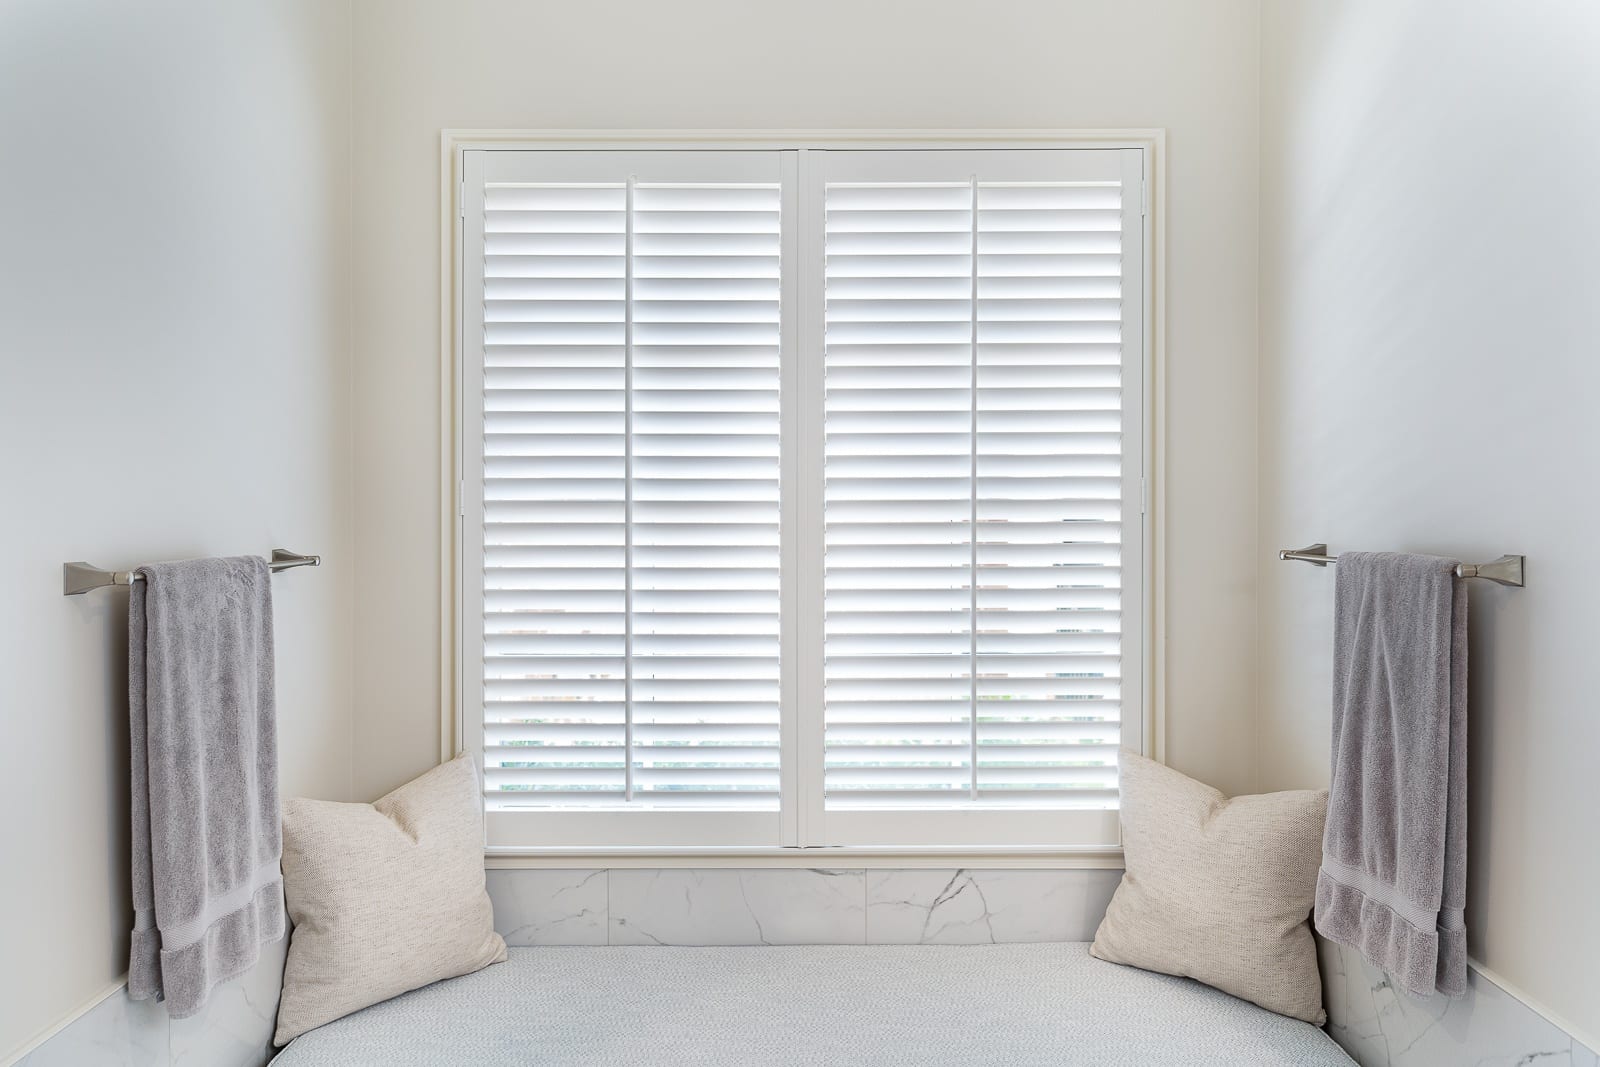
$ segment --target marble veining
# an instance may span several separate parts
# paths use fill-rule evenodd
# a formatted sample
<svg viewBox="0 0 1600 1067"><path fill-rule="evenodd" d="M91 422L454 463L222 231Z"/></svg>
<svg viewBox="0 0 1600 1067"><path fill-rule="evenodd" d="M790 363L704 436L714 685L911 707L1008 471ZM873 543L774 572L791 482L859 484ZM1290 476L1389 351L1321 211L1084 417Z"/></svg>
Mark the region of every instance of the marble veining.
<svg viewBox="0 0 1600 1067"><path fill-rule="evenodd" d="M1122 873L1117 870L853 870L780 868L620 869L499 869L488 871L488 890L494 905L496 928L511 945L634 944L956 944L1091 940Z"/></svg>
<svg viewBox="0 0 1600 1067"><path fill-rule="evenodd" d="M168 1018L164 1008L153 1001L132 1001L124 988L105 998L42 1045L16 1062L15 1067L125 1067L164 1067L168 1062Z"/></svg>
<svg viewBox="0 0 1600 1067"><path fill-rule="evenodd" d="M1595 1067L1594 1055L1566 1032L1474 970L1469 970L1469 992L1461 999L1437 995L1421 1000L1395 988L1386 975L1353 951L1318 938L1330 1034L1363 1067L1522 1067Z"/></svg>
<svg viewBox="0 0 1600 1067"><path fill-rule="evenodd" d="M271 1044L289 939L286 935L273 944L262 946L260 960L249 972L214 989L205 1011L195 1016L170 1021L170 1067L258 1067L272 1057Z"/></svg>
<svg viewBox="0 0 1600 1067"><path fill-rule="evenodd" d="M158 1001L132 1001L124 988L107 997L38 1048L18 1060L14 1067L186 1067L260 1067L268 1062L288 938L261 948L261 959L250 971L215 988L203 1010L187 1019L173 1020Z"/></svg>
<svg viewBox="0 0 1600 1067"><path fill-rule="evenodd" d="M962 944L1091 940L1122 874L1116 870L959 870L896 870L867 872L867 942L874 944Z"/></svg>
<svg viewBox="0 0 1600 1067"><path fill-rule="evenodd" d="M714 945L866 944L866 871L819 869L612 869L609 876L609 944Z"/></svg>
<svg viewBox="0 0 1600 1067"><path fill-rule="evenodd" d="M494 910L495 927L510 946L565 945L604 945L608 943L608 870L572 870L518 869L487 871L487 886Z"/></svg>

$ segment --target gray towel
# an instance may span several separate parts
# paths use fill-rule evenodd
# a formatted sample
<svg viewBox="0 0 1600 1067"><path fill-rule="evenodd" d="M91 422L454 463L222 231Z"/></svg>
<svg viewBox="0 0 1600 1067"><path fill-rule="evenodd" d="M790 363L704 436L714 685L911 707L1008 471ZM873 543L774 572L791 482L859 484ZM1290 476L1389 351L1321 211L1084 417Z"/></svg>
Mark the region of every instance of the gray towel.
<svg viewBox="0 0 1600 1067"><path fill-rule="evenodd" d="M281 874L270 570L259 556L156 564L138 569L144 580L131 585L129 608L129 683L132 805L132 894L135 920L129 964L129 994L135 999L163 996L171 1016L179 1019L200 1010L214 985L251 967L259 957L259 945L283 936L285 920Z"/></svg>
<svg viewBox="0 0 1600 1067"><path fill-rule="evenodd" d="M1332 781L1315 909L1315 928L1329 939L1354 948L1406 990L1422 997L1436 991L1454 996L1466 993L1466 943L1463 922L1466 874L1467 650L1467 594L1453 574L1455 561L1431 556L1346 552L1338 558L1335 621Z"/></svg>

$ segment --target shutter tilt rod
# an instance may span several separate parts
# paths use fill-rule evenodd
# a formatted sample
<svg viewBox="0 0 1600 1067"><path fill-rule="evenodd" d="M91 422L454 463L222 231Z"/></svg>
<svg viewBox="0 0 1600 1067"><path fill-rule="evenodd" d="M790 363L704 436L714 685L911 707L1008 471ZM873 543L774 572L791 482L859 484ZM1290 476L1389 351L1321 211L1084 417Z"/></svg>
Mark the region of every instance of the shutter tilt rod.
<svg viewBox="0 0 1600 1067"><path fill-rule="evenodd" d="M1516 587L1524 587L1524 555L1504 555L1490 562L1477 564L1458 564L1455 568L1455 576L1461 578L1482 578L1504 585ZM1282 549L1278 555L1280 560L1294 560L1308 562L1319 567L1337 563L1338 557L1327 554L1328 546L1324 543L1318 543L1294 550Z"/></svg>
<svg viewBox="0 0 1600 1067"><path fill-rule="evenodd" d="M107 571L82 561L63 563L63 594L68 596L82 594L94 589L115 586L127 586L144 578L135 571ZM273 549L268 567L273 572L304 566L320 566L320 556L300 554L283 549Z"/></svg>

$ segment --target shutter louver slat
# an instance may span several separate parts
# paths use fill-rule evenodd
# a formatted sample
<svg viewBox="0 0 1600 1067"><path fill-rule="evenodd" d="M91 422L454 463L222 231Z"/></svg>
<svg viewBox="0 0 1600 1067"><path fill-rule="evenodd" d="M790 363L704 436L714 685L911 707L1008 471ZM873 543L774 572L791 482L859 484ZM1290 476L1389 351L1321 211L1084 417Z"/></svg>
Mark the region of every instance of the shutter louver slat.
<svg viewBox="0 0 1600 1067"><path fill-rule="evenodd" d="M490 810L530 806L776 809L778 788L779 298L779 190L775 184L486 183L483 191L484 467L484 780Z"/></svg>
<svg viewBox="0 0 1600 1067"><path fill-rule="evenodd" d="M1120 723L1121 320L1122 191L1118 182L993 183L836 183L825 186L824 668L825 792L828 809L1102 807L1113 802Z"/></svg>

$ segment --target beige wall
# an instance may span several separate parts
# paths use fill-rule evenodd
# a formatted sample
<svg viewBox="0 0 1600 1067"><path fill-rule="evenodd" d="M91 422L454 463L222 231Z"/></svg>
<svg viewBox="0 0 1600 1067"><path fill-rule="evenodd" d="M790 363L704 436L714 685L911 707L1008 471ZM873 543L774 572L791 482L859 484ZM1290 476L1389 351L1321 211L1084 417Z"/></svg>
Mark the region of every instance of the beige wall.
<svg viewBox="0 0 1600 1067"><path fill-rule="evenodd" d="M1580 0L1553 0L1539 11L1430 1L1113 1L968 3L819 0L781 23L749 0L539 5L496 0L356 0L346 5L299 0L125 6L103 0L13 0L0 9L0 328L0 459L9 502L0 525L0 687L12 732L0 756L3 913L23 917L0 933L0 1055L116 978L126 949L124 594L59 597L59 562L75 557L118 566L153 558L291 547L325 553L326 568L277 580L284 793L373 798L437 760L439 671L438 133L444 127L1164 127L1169 131L1167 460L1168 752L1175 765L1230 791L1314 784L1326 779L1331 573L1273 562L1269 550L1318 538L1352 546L1531 556L1529 589L1474 588L1473 954L1574 1023L1600 1017L1592 966L1600 919L1586 903L1600 879L1599 719L1580 672L1592 623L1585 537L1600 518L1589 487L1600 444L1587 403L1600 385L1595 313L1569 294L1595 289L1599 152L1585 125L1600 99L1600 15Z"/></svg>
<svg viewBox="0 0 1600 1067"><path fill-rule="evenodd" d="M356 284L355 460L357 477L356 794L373 798L437 761L439 740L439 576L438 153L441 128L1165 127L1170 131L1168 456L1169 752L1176 765L1232 791L1253 785L1256 434L1257 6L1253 0L1193 4L1187 0L1000 1L977 8L964 0L820 0L786 12L748 0L547 4L357 0L354 127Z"/></svg>
<svg viewBox="0 0 1600 1067"><path fill-rule="evenodd" d="M0 7L0 465L0 695L6 730L0 769L0 1059L116 981L125 969L129 920L125 591L61 597L61 562L83 558L111 568L188 555L264 552L276 545L325 554L326 567L283 575L275 581L283 790L344 797L350 784L350 564L347 318L349 8L319 0L129 4L111 0L6 0Z"/></svg>
<svg viewBox="0 0 1600 1067"><path fill-rule="evenodd" d="M1594 1034L1600 1015L1600 824L1600 714L1594 689L1596 472L1600 465L1600 317L1599 143L1594 125L1600 101L1600 7L1582 0L1526 5L1409 0L1263 4L1262 134L1261 625L1260 759L1264 787L1313 786L1327 779L1333 572L1275 562L1270 550L1326 539L1335 549L1425 550L1478 561L1511 551L1528 555L1528 587L1519 591L1473 582L1469 932L1470 952L1580 1033Z"/></svg>

